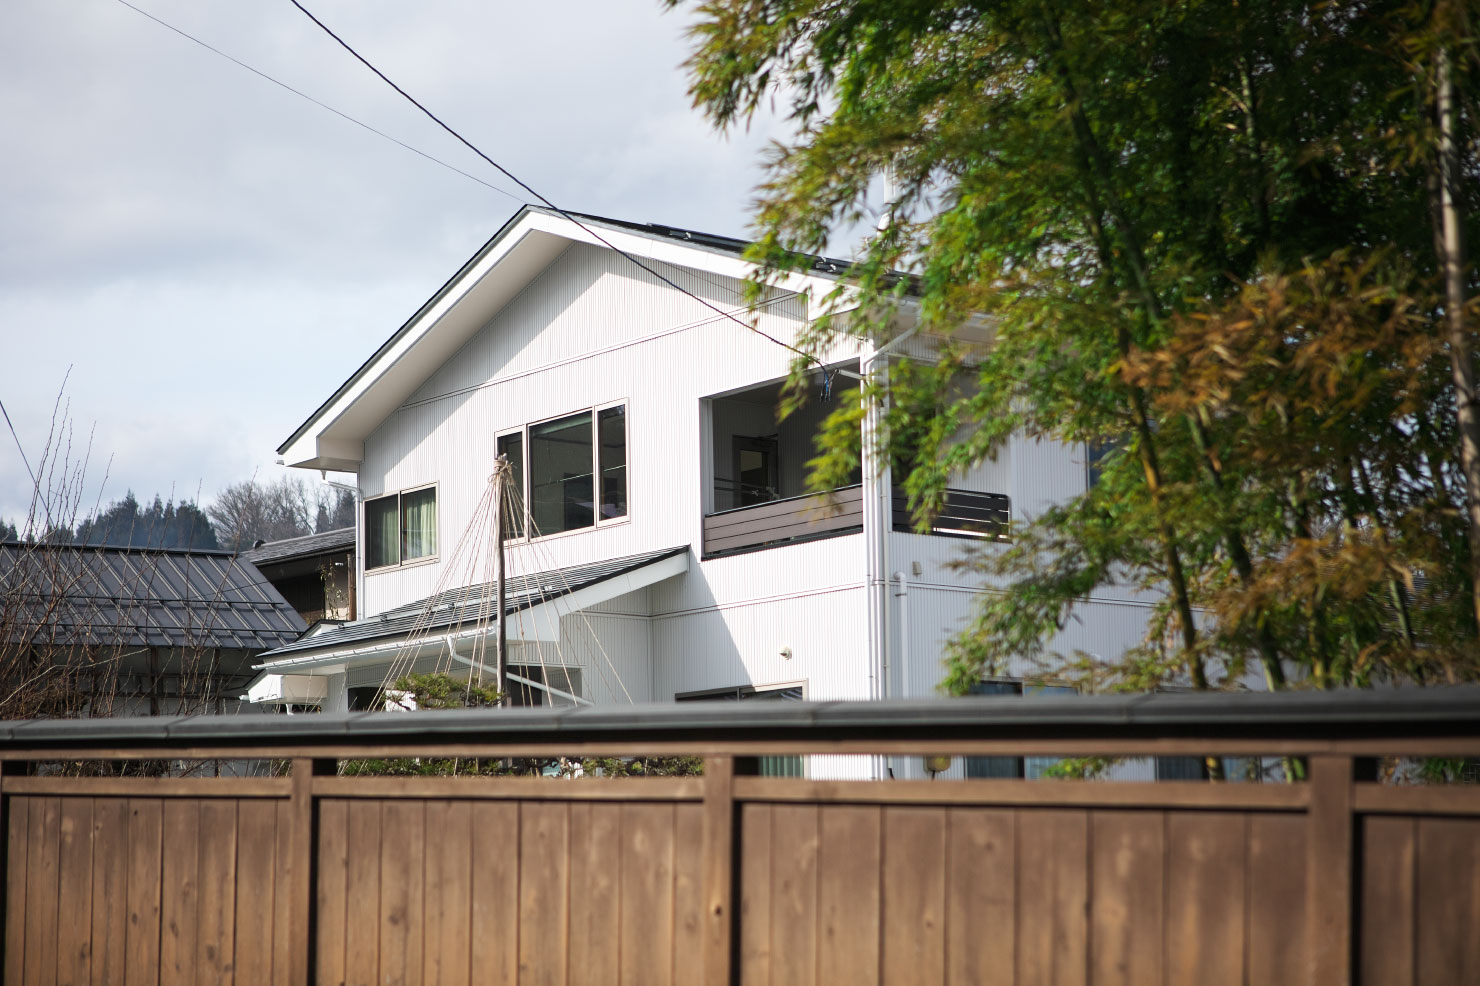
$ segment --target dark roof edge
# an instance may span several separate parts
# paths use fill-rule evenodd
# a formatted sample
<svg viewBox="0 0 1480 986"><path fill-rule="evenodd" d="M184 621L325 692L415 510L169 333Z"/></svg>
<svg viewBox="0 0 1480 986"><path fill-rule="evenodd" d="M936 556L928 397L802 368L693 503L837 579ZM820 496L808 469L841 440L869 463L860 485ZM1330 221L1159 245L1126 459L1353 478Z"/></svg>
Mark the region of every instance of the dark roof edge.
<svg viewBox="0 0 1480 986"><path fill-rule="evenodd" d="M105 743L117 750L157 748L164 743L251 747L293 742L304 749L375 743L525 743L683 741L840 740L940 740L945 753L951 739L1127 739L1159 737L1313 740L1475 737L1480 734L1480 687L1463 686L1365 691L1254 693L1197 693L1109 696L944 698L879 702L683 703L548 710L464 710L439 712L280 716L254 715L15 721L0 723L0 749L61 750Z"/></svg>
<svg viewBox="0 0 1480 986"><path fill-rule="evenodd" d="M660 224L620 220L584 213L525 204L479 249L316 409L298 427L276 450L281 455L307 431L311 423L315 420L369 370L372 365L513 229L526 214L534 212L554 217L601 224L616 229L639 233L658 239L674 240L691 246L718 250L738 255L752 243L748 240ZM851 262L819 255L806 255L812 263L812 273L835 277L852 267Z"/></svg>
<svg viewBox="0 0 1480 986"><path fill-rule="evenodd" d="M244 551L235 552L225 549L179 548L156 547L137 545L122 546L89 544L53 544L6 540L0 542L0 547L14 547L23 549L52 551L67 550L127 553L169 554L234 558L245 563L252 563Z"/></svg>
<svg viewBox="0 0 1480 986"><path fill-rule="evenodd" d="M380 346L317 408L297 428L277 449L278 454L283 453L308 430L310 424L314 421L368 371L373 364L401 338L405 335L416 322L439 301L509 233L526 214L532 211L546 211L525 204L509 219Z"/></svg>

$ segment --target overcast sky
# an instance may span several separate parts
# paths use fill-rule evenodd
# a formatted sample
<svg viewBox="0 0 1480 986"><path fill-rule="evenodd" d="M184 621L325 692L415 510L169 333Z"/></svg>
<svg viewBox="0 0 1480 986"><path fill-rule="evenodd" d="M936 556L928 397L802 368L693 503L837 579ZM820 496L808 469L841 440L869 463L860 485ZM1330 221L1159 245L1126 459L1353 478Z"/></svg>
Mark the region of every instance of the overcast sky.
<svg viewBox="0 0 1480 986"><path fill-rule="evenodd" d="M75 461L92 434L81 514L126 492L210 501L227 484L250 477L276 478L275 447L519 208L524 195L375 78L285 0L129 0L138 7L296 89L513 194L501 194L356 126L156 24L117 0L3 0L0 14L0 367L0 395L34 467L65 375ZM305 5L386 73L474 143L562 208L743 236L769 123L749 134L723 139L688 105L683 14L663 13L655 0L553 0L524 4L481 0L305 0ZM30 501L30 479L8 430L0 432L0 519L21 521Z"/></svg>

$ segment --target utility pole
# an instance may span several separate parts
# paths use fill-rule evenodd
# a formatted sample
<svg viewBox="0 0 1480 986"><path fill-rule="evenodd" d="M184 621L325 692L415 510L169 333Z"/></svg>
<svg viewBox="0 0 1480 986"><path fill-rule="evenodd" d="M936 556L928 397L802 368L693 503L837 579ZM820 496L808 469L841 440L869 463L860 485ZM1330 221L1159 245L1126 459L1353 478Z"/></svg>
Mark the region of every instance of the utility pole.
<svg viewBox="0 0 1480 986"><path fill-rule="evenodd" d="M506 652L507 648L504 524L506 488L510 467L507 455L500 455L496 461L494 476L496 567L496 612L497 622L496 655L497 684L500 705L508 705L507 672Z"/></svg>

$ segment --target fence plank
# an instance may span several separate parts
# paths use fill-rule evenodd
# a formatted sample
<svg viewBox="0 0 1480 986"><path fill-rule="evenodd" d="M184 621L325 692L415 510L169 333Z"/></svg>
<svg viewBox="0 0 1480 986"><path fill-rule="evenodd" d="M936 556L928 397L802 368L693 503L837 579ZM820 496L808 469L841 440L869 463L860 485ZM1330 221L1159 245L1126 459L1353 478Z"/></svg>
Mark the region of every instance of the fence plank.
<svg viewBox="0 0 1480 986"><path fill-rule="evenodd" d="M815 982L816 952L817 861L819 844L817 807L810 805L778 805L773 808L771 858L771 949L770 964L773 981L780 986L806 986Z"/></svg>
<svg viewBox="0 0 1480 986"><path fill-rule="evenodd" d="M1169 815L1167 829L1167 920L1165 927L1168 983L1202 986L1242 986L1244 976L1246 819L1243 815L1185 814Z"/></svg>
<svg viewBox="0 0 1480 986"><path fill-rule="evenodd" d="M745 986L771 986L772 925L771 917L772 907L771 861L773 850L772 827L773 807L766 804L745 804L740 811L740 845L739 862L740 878L739 953L740 981Z"/></svg>
<svg viewBox="0 0 1480 986"><path fill-rule="evenodd" d="M316 974L316 982L325 986L338 986L346 981L347 899L347 883L350 864L349 845L349 822L350 806L343 800L326 799L319 803L318 852L316 872L317 940L314 947ZM363 810L364 806L357 805L355 810Z"/></svg>
<svg viewBox="0 0 1480 986"><path fill-rule="evenodd" d="M238 803L237 826L237 857L233 968L234 978L244 986L273 982L272 958L280 943L275 941L275 879L278 871L277 848L277 805L270 801L244 800Z"/></svg>
<svg viewBox="0 0 1480 986"><path fill-rule="evenodd" d="M421 950L422 944L425 843L425 807L423 803L390 801L382 806L382 837L378 855L380 860L380 982L388 986L407 986L421 982L423 967Z"/></svg>
<svg viewBox="0 0 1480 986"><path fill-rule="evenodd" d="M91 983L95 986L120 986L125 980L125 952L127 929L128 802L124 798L95 798L93 812L93 862L92 879L93 893L90 934L92 950L91 963Z"/></svg>
<svg viewBox="0 0 1480 986"><path fill-rule="evenodd" d="M28 881L27 856L31 798L5 795L7 806L6 909L4 983L17 984L24 981L27 927L26 914L28 903L26 892Z"/></svg>
<svg viewBox="0 0 1480 986"><path fill-rule="evenodd" d="M621 807L621 932L620 981L628 986L666 986L672 971L674 892L674 805L628 804Z"/></svg>
<svg viewBox="0 0 1480 986"><path fill-rule="evenodd" d="M166 800L163 804L163 851L161 859L161 871L159 979L162 986L196 986L195 958L198 935L198 879L200 802L192 799Z"/></svg>
<svg viewBox="0 0 1480 986"><path fill-rule="evenodd" d="M199 880L196 967L197 983L229 986L235 981L233 972L236 884L237 828L237 804L233 801L202 801L200 805Z"/></svg>
<svg viewBox="0 0 1480 986"><path fill-rule="evenodd" d="M1090 979L1097 986L1157 986L1164 981L1162 943L1164 923L1164 815L1160 812L1128 812L1098 811L1091 813L1091 927L1089 963Z"/></svg>
<svg viewBox="0 0 1480 986"><path fill-rule="evenodd" d="M553 803L525 803L520 806L518 948L520 986L564 986L566 979L568 944L568 804Z"/></svg>
<svg viewBox="0 0 1480 986"><path fill-rule="evenodd" d="M292 856L298 844L295 840L294 820L296 805L287 799L276 802L276 858L273 906L273 939L275 944L272 957L272 982L279 986L290 986L295 969L295 957L290 950L293 940L294 900L292 894ZM342 949L343 937L336 940L336 947ZM283 947L283 943L288 943L289 947Z"/></svg>
<svg viewBox="0 0 1480 986"><path fill-rule="evenodd" d="M315 923L314 906L315 819L314 786L315 776L336 773L338 764L332 759L297 756L292 759L289 786L287 851L282 858L281 877L288 910L285 967L287 982L293 986L308 986L312 979L312 949Z"/></svg>
<svg viewBox="0 0 1480 986"><path fill-rule="evenodd" d="M1016 846L1018 855L1017 975L1020 986L1072 986L1086 982L1088 813L1068 810L1023 810L1018 813Z"/></svg>
<svg viewBox="0 0 1480 986"><path fill-rule="evenodd" d="M914 983L939 984L944 982L946 855L945 808L884 807L882 819L881 883L883 939L880 953L881 981L890 984Z"/></svg>
<svg viewBox="0 0 1480 986"><path fill-rule="evenodd" d="M127 898L128 920L126 943L126 984L137 986L159 982L162 908L162 876L163 801L156 799L131 798L128 802L129 813Z"/></svg>
<svg viewBox="0 0 1480 986"><path fill-rule="evenodd" d="M1350 756L1311 756L1307 786L1310 790L1306 894L1309 950L1307 979L1311 986L1348 986L1352 981L1352 947L1354 804L1353 761Z"/></svg>
<svg viewBox="0 0 1480 986"><path fill-rule="evenodd" d="M59 982L68 984L89 982L90 976L93 853L92 849L93 799L86 797L68 797L61 800L58 840L58 889L56 974Z"/></svg>
<svg viewBox="0 0 1480 986"><path fill-rule="evenodd" d="M430 801L425 804L426 831L425 848L426 869L424 918L421 937L425 943L423 951L423 981L430 986L466 986L470 981L468 935L474 932L471 915L471 859L473 850L471 805L464 801Z"/></svg>
<svg viewBox="0 0 1480 986"><path fill-rule="evenodd" d="M477 931L472 940L471 963L480 986L514 986L518 980L519 906L519 846L521 842L520 813L517 803L475 803L471 809L474 847L472 862L472 922Z"/></svg>
<svg viewBox="0 0 1480 986"><path fill-rule="evenodd" d="M619 957L625 945L620 932L620 889L618 881L621 856L621 806L616 804L587 804L570 805L570 885L578 890L570 900L569 969L580 971L580 981L591 986L614 986L619 980Z"/></svg>
<svg viewBox="0 0 1480 986"><path fill-rule="evenodd" d="M345 949L345 974L347 986L376 986L380 981L379 961L380 948L381 802L357 802L348 805L348 867L346 872Z"/></svg>
<svg viewBox="0 0 1480 986"><path fill-rule="evenodd" d="M734 759L729 757L711 757L704 761L703 799L703 983L732 983L732 970L738 968L735 936L739 918L735 851L737 818L734 797Z"/></svg>
<svg viewBox="0 0 1480 986"><path fill-rule="evenodd" d="M674 928L672 981L679 986L705 982L704 967L704 813L701 806L680 804L674 807L674 890L673 921Z"/></svg>
<svg viewBox="0 0 1480 986"><path fill-rule="evenodd" d="M27 886L26 901L30 913L26 929L26 969L28 983L45 985L55 983L56 969L56 920L58 901L58 843L60 820L60 798L37 798L32 800L30 808Z"/></svg>
<svg viewBox="0 0 1480 986"><path fill-rule="evenodd" d="M1480 820L1469 818L1421 818L1417 826L1418 944L1417 985L1422 986L1480 982Z"/></svg>
<svg viewBox="0 0 1480 986"><path fill-rule="evenodd" d="M882 810L875 806L830 806L820 809L821 841L818 866L818 979L820 983L878 984L880 974L881 874Z"/></svg>
<svg viewBox="0 0 1480 986"><path fill-rule="evenodd" d="M1414 918L1417 905L1414 882L1417 862L1416 819L1399 817L1368 817L1362 820L1362 840L1359 966L1362 986L1413 986L1416 967Z"/></svg>
<svg viewBox="0 0 1480 986"><path fill-rule="evenodd" d="M1305 872L1307 821L1299 816L1266 814L1262 813L1250 816L1248 835L1248 904L1246 956L1248 965L1247 983L1296 983L1304 979L1307 961L1303 908L1306 897Z"/></svg>
<svg viewBox="0 0 1480 986"><path fill-rule="evenodd" d="M950 808L948 814L947 872L948 876L947 947L947 982L953 986L1011 986L1015 981L1014 956L1016 912L1015 863L1015 815L1011 811L971 808Z"/></svg>

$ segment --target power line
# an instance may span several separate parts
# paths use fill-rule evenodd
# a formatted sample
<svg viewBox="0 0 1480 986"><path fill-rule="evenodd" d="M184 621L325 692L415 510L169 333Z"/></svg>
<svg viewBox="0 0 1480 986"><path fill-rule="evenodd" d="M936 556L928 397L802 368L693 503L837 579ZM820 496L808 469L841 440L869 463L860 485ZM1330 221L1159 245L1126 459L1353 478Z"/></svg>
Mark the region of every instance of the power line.
<svg viewBox="0 0 1480 986"><path fill-rule="evenodd" d="M558 206L490 157L442 120L370 62L297 0L289 0L293 5L362 64L444 130L514 183L548 207L607 247L664 283L722 316L776 344L818 365L825 375L825 387L830 389L832 372L815 356L772 336L688 290L631 254L619 248L573 215Z"/></svg>
<svg viewBox="0 0 1480 986"><path fill-rule="evenodd" d="M245 62L221 50L125 0L116 1L152 21L272 83L368 131L394 143L434 163L463 176L524 205L526 201L501 188L456 167L363 122L273 77Z"/></svg>

